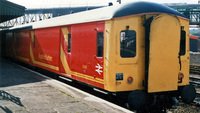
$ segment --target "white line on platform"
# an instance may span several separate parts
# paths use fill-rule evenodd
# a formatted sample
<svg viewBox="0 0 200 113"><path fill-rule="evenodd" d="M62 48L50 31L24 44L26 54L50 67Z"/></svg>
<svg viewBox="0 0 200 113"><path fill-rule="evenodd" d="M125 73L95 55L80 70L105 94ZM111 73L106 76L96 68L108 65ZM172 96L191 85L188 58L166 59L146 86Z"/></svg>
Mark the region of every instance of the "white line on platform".
<svg viewBox="0 0 200 113"><path fill-rule="evenodd" d="M96 91L107 95L108 93L104 91L100 90L96 88L94 88L92 89Z"/></svg>
<svg viewBox="0 0 200 113"><path fill-rule="evenodd" d="M68 78L60 76L58 77L67 81L72 82L72 80L70 79L66 79Z"/></svg>
<svg viewBox="0 0 200 113"><path fill-rule="evenodd" d="M114 108L122 111L128 113L133 113L133 112L120 106L114 104L102 99L90 94L80 90L71 86L61 82L57 80L55 80L40 73L34 71L22 66L15 63L12 63L22 68L34 73L43 77L47 79L45 82L48 83L52 84L53 83L52 82L56 83L55 82L58 84L53 84L54 85L59 85L59 84L63 86L59 86L61 87L65 87L66 89L66 87L76 91L80 93L90 97L94 99L95 100L97 100L106 104Z"/></svg>

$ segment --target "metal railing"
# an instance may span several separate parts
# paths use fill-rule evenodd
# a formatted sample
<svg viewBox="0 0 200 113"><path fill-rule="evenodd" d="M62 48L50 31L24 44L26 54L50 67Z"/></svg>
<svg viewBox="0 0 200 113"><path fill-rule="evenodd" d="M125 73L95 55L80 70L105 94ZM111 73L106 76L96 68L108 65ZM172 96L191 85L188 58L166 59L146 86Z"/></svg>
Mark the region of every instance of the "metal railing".
<svg viewBox="0 0 200 113"><path fill-rule="evenodd" d="M14 26L21 25L34 22L48 19L53 18L53 14L51 13L45 13L43 14L25 14L25 15L11 20L1 23L0 24L0 29L6 29Z"/></svg>

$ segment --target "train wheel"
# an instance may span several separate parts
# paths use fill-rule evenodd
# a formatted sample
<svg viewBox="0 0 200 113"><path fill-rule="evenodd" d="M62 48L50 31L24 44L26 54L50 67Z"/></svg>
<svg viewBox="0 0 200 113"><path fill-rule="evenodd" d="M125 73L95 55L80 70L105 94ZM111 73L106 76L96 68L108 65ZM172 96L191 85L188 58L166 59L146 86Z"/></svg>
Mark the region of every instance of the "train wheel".
<svg viewBox="0 0 200 113"><path fill-rule="evenodd" d="M192 103L196 96L196 91L194 87L195 86L189 85L185 85L187 86L184 86L181 92L181 97L183 101L183 102L188 104Z"/></svg>
<svg viewBox="0 0 200 113"><path fill-rule="evenodd" d="M128 103L131 110L140 110L145 107L146 103L147 97L145 92L141 90L136 90L132 92L131 92L128 97Z"/></svg>

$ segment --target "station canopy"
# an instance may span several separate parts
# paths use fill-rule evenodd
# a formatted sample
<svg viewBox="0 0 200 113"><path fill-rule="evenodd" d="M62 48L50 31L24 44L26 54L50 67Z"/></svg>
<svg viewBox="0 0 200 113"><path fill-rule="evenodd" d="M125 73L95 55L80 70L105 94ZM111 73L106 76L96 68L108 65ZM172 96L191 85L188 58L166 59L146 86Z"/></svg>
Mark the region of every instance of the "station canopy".
<svg viewBox="0 0 200 113"><path fill-rule="evenodd" d="M20 16L24 15L25 9L25 7L20 5L15 4L6 0L0 0L0 23L16 18Z"/></svg>

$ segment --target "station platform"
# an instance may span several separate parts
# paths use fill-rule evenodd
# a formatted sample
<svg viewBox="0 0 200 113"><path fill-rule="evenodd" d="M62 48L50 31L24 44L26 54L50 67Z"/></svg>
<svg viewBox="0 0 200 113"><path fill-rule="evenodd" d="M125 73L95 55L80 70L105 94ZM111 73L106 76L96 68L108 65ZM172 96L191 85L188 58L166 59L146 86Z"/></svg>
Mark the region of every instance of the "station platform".
<svg viewBox="0 0 200 113"><path fill-rule="evenodd" d="M16 64L5 59L0 57L0 113L96 113L100 112L109 113L125 113L132 112L128 110L116 105L89 94L73 87L59 81L46 77L43 75L25 68Z"/></svg>

